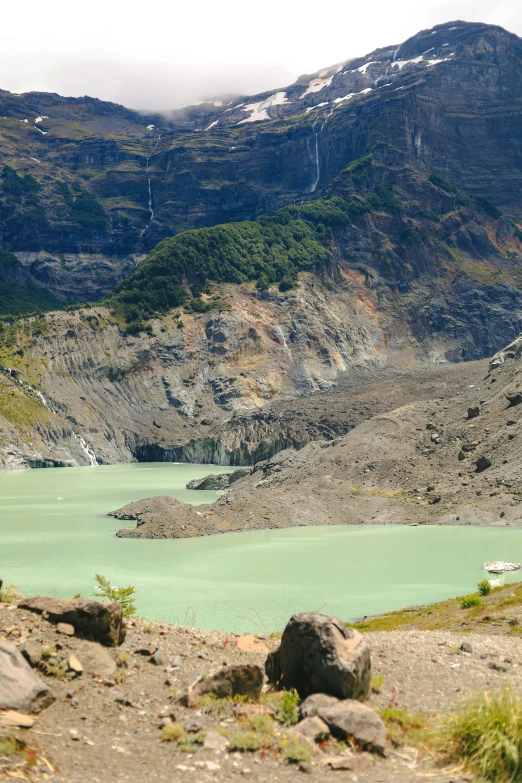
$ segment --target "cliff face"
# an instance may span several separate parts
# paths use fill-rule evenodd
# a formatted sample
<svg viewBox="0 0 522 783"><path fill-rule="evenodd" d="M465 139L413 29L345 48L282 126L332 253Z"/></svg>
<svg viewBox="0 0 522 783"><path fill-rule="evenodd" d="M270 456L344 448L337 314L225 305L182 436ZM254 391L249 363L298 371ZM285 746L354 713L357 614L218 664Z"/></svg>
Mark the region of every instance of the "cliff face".
<svg viewBox="0 0 522 783"><path fill-rule="evenodd" d="M323 192L347 165L370 151L385 164L438 172L471 193L488 198L510 216L518 217L521 209L522 89L522 41L499 27L457 22L422 32L404 43L299 79L294 85L224 106L210 103L173 113L170 117L146 117L119 106L88 98L70 99L38 92L17 96L0 91L0 157L22 178L33 175L39 188L4 181L0 219L0 244L17 253L35 280L60 293L81 301L97 299L130 273L146 251L165 237L189 228L254 218L290 203L309 199ZM99 206L89 201L87 213L72 209L75 201L86 190Z"/></svg>

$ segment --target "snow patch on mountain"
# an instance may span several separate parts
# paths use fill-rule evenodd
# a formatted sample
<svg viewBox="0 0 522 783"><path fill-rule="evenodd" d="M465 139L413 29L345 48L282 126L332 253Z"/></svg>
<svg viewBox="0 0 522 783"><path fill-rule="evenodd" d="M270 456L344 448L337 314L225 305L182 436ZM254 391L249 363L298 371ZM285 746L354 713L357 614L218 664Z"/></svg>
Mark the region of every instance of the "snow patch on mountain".
<svg viewBox="0 0 522 783"><path fill-rule="evenodd" d="M271 119L270 118L266 110L273 106L282 105L289 102L286 97L286 92L280 91L261 102L246 105L241 111L249 111L251 112L250 116L242 120L236 124L241 124Z"/></svg>
<svg viewBox="0 0 522 783"><path fill-rule="evenodd" d="M327 100L326 102L322 102L318 104L307 108L305 111L308 113L314 110L324 106L329 105L329 103Z"/></svg>
<svg viewBox="0 0 522 783"><path fill-rule="evenodd" d="M360 95L366 94L374 90L372 89L374 88L367 88L357 93L351 93L345 96L338 98L334 99L334 103L340 103L351 99Z"/></svg>

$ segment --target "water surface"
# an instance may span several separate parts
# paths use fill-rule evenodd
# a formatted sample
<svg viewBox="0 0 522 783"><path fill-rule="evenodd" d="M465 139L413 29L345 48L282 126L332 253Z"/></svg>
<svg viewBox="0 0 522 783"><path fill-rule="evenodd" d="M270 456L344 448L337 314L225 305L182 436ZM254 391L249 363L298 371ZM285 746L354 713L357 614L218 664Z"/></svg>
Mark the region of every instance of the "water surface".
<svg viewBox="0 0 522 783"><path fill-rule="evenodd" d="M115 530L125 524L104 514L132 501L155 494L168 494L188 502L210 502L218 496L216 492L195 492L184 489L189 479L227 470L206 465L144 464L39 470L0 473L0 579L19 585L25 594L93 595L95 571L108 577L114 585L135 585L139 614L152 618L229 631L279 631L293 612L319 608L347 619L411 605L431 602L473 591L483 575L482 562L498 559L522 561L522 532L512 528L339 526L248 532L181 540L115 539ZM522 578L520 572L505 576L508 582Z"/></svg>

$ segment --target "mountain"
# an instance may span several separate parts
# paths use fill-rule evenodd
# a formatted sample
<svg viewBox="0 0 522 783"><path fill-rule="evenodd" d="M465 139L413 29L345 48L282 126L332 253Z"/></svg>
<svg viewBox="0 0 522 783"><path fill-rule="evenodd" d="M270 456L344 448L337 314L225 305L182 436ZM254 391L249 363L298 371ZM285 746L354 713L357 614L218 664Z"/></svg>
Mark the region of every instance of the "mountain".
<svg viewBox="0 0 522 783"><path fill-rule="evenodd" d="M348 164L370 153L382 164L393 167L410 166L422 172L436 172L471 194L486 197L509 217L518 217L521 206L521 118L522 41L499 27L453 22L420 33L399 46L393 46L301 78L291 86L236 101L226 107L214 101L163 116L148 116L91 98L72 99L44 93L12 94L0 91L0 154L4 163L0 220L1 247L16 253L36 281L69 298L79 301L95 300L113 288L161 240L183 230L255 218L293 203L299 204L323 194Z"/></svg>
<svg viewBox="0 0 522 783"><path fill-rule="evenodd" d="M501 28L457 22L425 31L402 44L298 80L297 84L226 106L204 104L164 117L145 117L112 104L40 94L1 95L0 143L4 160L0 217L2 247L11 261L0 266L0 281L21 299L19 288L28 290L31 309L45 310L62 306L44 297L61 296L70 301L102 300L98 305L0 321L0 460L5 467L85 463L93 459L82 438L102 461L168 459L229 463L254 462L290 445L299 447L321 435L336 437L383 408L372 404L367 410L324 400L338 412L331 421L305 397L338 391L349 377L357 385L410 372L423 361L438 365L489 357L521 331L522 188L522 41Z"/></svg>

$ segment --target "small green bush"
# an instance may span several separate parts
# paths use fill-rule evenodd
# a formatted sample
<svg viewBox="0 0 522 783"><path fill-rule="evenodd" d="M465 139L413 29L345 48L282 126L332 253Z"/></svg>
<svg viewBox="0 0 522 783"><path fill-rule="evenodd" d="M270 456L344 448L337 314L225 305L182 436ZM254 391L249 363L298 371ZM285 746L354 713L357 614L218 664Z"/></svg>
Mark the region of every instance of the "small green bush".
<svg viewBox="0 0 522 783"><path fill-rule="evenodd" d="M95 591L97 597L105 598L111 601L115 601L121 604L124 617L136 614L136 607L134 601L135 588L133 586L121 587L111 586L110 581L104 576L99 574L95 574L95 580L97 584Z"/></svg>
<svg viewBox="0 0 522 783"><path fill-rule="evenodd" d="M432 173L429 177L429 181L436 186L448 193L454 194L458 191L455 185L440 175L436 173Z"/></svg>
<svg viewBox="0 0 522 783"><path fill-rule="evenodd" d="M484 579L479 582L477 586L479 592L481 596L486 596L490 594L492 589L491 585L488 579Z"/></svg>
<svg viewBox="0 0 522 783"><path fill-rule="evenodd" d="M230 751L247 752L254 752L270 744L271 742L271 738L265 734L247 730L241 730L230 733L229 740L229 745Z"/></svg>
<svg viewBox="0 0 522 783"><path fill-rule="evenodd" d="M172 723L163 727L161 731L161 740L169 742L176 741L176 742L183 738L186 738L187 734L184 728L180 725L176 723Z"/></svg>
<svg viewBox="0 0 522 783"><path fill-rule="evenodd" d="M482 602L480 597L475 595L470 595L462 598L461 603L461 609L468 609L473 607L480 606Z"/></svg>
<svg viewBox="0 0 522 783"><path fill-rule="evenodd" d="M285 725L291 725L296 724L299 720L299 696L295 690L284 690L275 692L270 691L263 695L261 699L263 703L268 705L274 712L276 720Z"/></svg>
<svg viewBox="0 0 522 783"><path fill-rule="evenodd" d="M285 736L279 744L279 750L281 751L282 759L287 763L309 763L313 760L314 754L314 749L303 740L297 737L286 738Z"/></svg>
<svg viewBox="0 0 522 783"><path fill-rule="evenodd" d="M505 691L499 695L485 694L469 704L465 710L446 719L434 738L435 744L447 764L464 764L479 777L493 783L511 783L522 778L522 703L519 697L511 692Z"/></svg>

